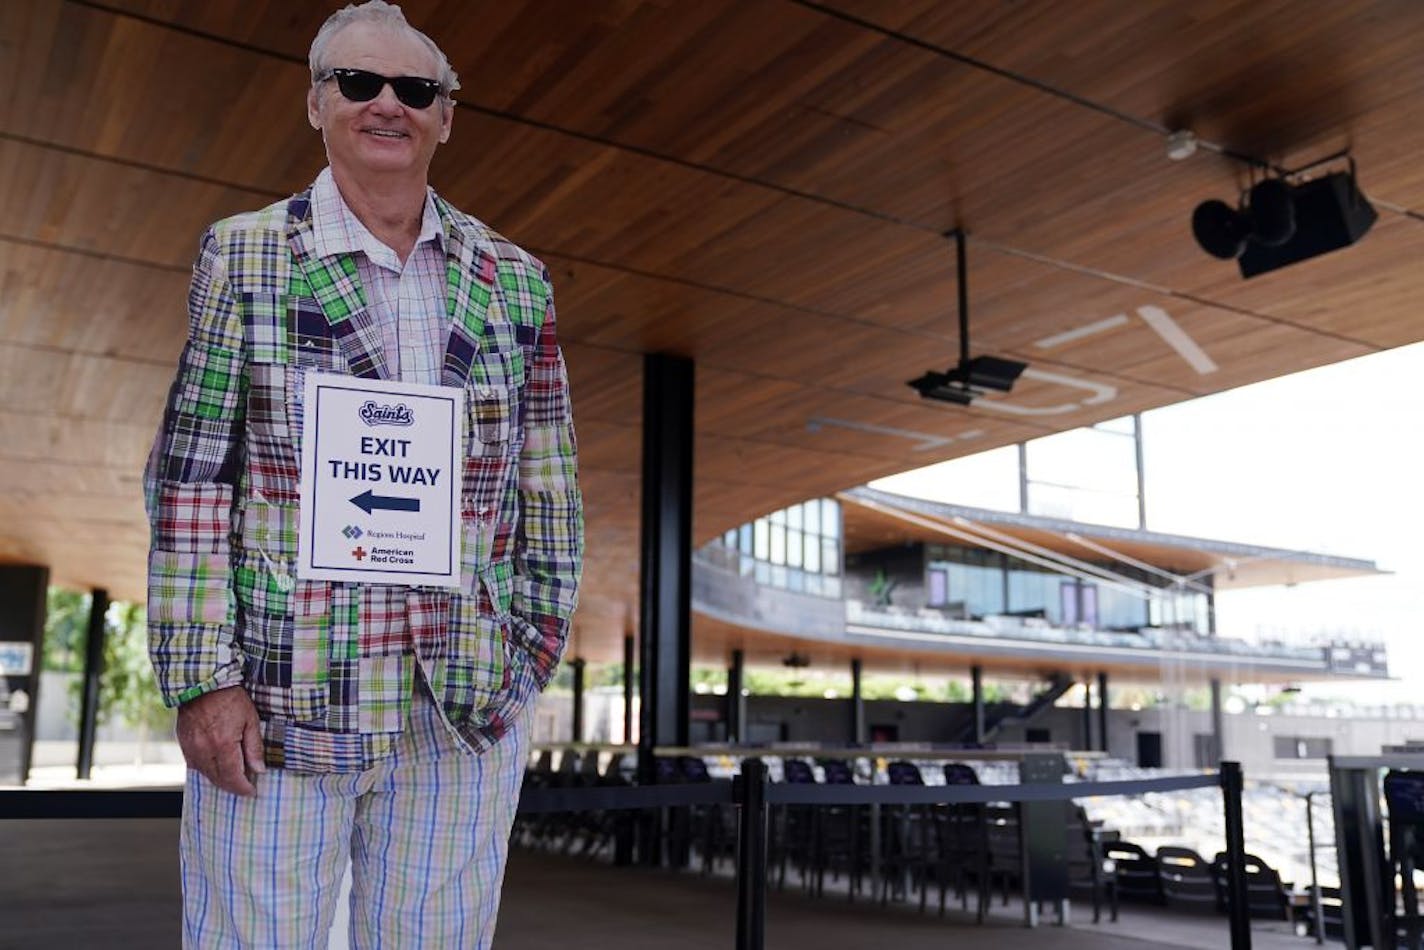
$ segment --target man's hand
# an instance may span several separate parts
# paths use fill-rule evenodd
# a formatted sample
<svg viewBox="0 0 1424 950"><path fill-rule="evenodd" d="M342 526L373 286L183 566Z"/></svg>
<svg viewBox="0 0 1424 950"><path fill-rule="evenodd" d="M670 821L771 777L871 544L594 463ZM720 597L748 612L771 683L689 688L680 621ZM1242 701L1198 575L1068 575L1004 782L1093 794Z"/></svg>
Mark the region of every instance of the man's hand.
<svg viewBox="0 0 1424 950"><path fill-rule="evenodd" d="M198 771L219 787L234 794L255 797L257 793L250 777L265 770L258 715L250 698L241 686L216 690L184 703L179 707L176 730L178 741L188 766Z"/></svg>

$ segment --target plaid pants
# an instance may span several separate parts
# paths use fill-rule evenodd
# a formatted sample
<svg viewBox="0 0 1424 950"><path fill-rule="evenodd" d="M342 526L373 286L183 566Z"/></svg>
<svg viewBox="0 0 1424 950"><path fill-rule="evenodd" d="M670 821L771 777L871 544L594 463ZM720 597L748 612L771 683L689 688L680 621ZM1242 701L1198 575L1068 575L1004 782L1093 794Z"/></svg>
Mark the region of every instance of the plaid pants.
<svg viewBox="0 0 1424 950"><path fill-rule="evenodd" d="M406 729L394 754L367 771L352 773L306 773L272 769L256 777L257 798L244 798L218 789L196 771L187 772L180 847L185 907L184 948L326 949L347 858L351 864L350 936L352 948L489 948L493 937L510 831L520 789L534 702L530 701L507 735L480 756L468 754L447 730L424 683L419 684Z"/></svg>

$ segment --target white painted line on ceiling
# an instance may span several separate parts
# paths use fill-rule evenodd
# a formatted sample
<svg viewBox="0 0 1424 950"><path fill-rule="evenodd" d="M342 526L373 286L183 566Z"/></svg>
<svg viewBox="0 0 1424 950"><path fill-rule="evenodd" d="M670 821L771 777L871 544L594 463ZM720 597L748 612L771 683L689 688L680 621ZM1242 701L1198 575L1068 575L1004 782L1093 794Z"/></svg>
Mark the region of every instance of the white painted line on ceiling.
<svg viewBox="0 0 1424 950"><path fill-rule="evenodd" d="M1170 346L1199 374L1205 375L1214 372L1219 368L1217 363L1208 355L1166 311L1159 307L1149 305L1136 308L1137 312L1153 331L1155 332Z"/></svg>
<svg viewBox="0 0 1424 950"><path fill-rule="evenodd" d="M973 404L976 409L987 409L1015 415L1044 416L1070 413L1082 407L1097 405L1108 402L1117 396L1118 391L1115 387L1085 379L1076 378L1030 367L1022 373L1022 378L1031 378L1089 392L1089 396L1080 400L1050 406L1036 407L1020 406L1001 399L980 399Z"/></svg>
<svg viewBox="0 0 1424 950"><path fill-rule="evenodd" d="M1126 314L1118 314L1111 317L1077 327L1036 341L1033 345L1040 349L1051 349L1079 339L1122 326L1130 321Z"/></svg>

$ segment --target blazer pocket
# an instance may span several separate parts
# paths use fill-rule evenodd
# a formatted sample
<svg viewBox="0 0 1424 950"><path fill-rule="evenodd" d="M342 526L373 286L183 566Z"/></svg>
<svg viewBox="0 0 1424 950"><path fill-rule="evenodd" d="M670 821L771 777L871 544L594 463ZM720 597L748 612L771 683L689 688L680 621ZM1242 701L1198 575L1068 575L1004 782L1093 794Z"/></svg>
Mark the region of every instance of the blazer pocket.
<svg viewBox="0 0 1424 950"><path fill-rule="evenodd" d="M478 351L472 366L467 395L471 434L476 441L492 448L508 442L517 428L518 394L523 383L524 361L522 350L512 342L512 337L506 347ZM472 445L472 454L479 454L479 448Z"/></svg>
<svg viewBox="0 0 1424 950"><path fill-rule="evenodd" d="M512 428L514 405L514 394L509 387L498 384L474 384L469 391L469 407L470 431L475 441L472 445L472 454L487 454L491 451L500 451L509 440Z"/></svg>

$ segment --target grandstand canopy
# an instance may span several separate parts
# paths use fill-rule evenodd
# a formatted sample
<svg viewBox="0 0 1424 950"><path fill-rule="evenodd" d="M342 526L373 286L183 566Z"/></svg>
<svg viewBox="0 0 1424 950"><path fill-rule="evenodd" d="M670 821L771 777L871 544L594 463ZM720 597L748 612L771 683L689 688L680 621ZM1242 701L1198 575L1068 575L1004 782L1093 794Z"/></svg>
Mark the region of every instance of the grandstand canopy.
<svg viewBox="0 0 1424 950"><path fill-rule="evenodd" d="M1023 542L1068 557L1125 567L1135 561L1162 572L1164 586L1171 584L1171 575L1225 590L1384 574L1372 561L1333 555L1198 538L926 501L861 487L838 495L845 503L846 550L851 553L898 545L910 540L931 543L965 544L964 534L1007 537L1010 547Z"/></svg>
<svg viewBox="0 0 1424 950"><path fill-rule="evenodd" d="M763 513L911 468L1423 339L1424 152L1424 5L1407 0L1321 4L1268 0L1209 0L1188 4L837 0L508 0L499 4L407 0L407 14L445 46L463 80L451 141L436 157L433 181L444 195L542 257L553 271L578 420L589 527L587 581L573 648L590 659L615 659L636 616L641 355L662 350L697 361L695 535L700 542ZM146 540L138 477L183 337L186 281L199 233L212 219L272 202L306 186L324 161L303 109L306 45L336 1L296 4L274 0L29 0L0 4L0 169L0 559L51 564L56 581L142 597ZM1349 146L1380 220L1358 246L1248 281L1195 247L1187 223L1198 201L1237 196L1255 159L1292 167ZM967 228L974 350L1031 364L1014 393L961 408L921 401L904 381L956 358L954 257L944 231ZM1204 144L1187 160L1168 160L1167 135L1190 128Z"/></svg>

